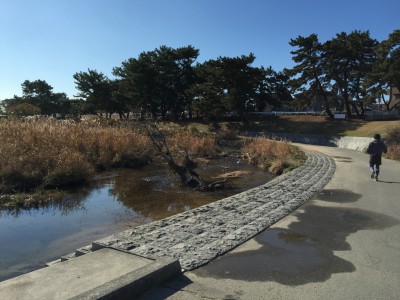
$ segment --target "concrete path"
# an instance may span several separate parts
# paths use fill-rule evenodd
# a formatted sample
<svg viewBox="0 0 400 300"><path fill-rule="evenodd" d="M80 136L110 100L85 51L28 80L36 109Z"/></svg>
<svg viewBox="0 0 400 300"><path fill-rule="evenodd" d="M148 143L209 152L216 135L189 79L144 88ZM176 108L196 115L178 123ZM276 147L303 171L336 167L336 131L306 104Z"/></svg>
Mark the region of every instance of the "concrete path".
<svg viewBox="0 0 400 300"><path fill-rule="evenodd" d="M300 145L306 150L320 151L335 159L336 171L332 179L319 194L298 209L236 249L193 271L186 272L176 280L150 290L141 299L282 299L400 299L400 163L384 159L379 182L371 181L368 166L368 155L348 149Z"/></svg>
<svg viewBox="0 0 400 300"><path fill-rule="evenodd" d="M168 258L164 258L155 261L111 249L104 248L91 253L19 276L0 283L0 300L34 300L55 299L59 300L68 299L129 299L146 291L153 285L175 277L181 273L179 261Z"/></svg>

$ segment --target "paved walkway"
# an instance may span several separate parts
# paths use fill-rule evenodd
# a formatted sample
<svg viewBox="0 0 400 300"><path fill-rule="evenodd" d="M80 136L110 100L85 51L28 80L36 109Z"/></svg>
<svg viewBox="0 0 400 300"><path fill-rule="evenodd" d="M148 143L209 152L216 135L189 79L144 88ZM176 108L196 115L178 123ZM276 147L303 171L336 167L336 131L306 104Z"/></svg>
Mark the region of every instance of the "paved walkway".
<svg viewBox="0 0 400 300"><path fill-rule="evenodd" d="M172 300L193 299L360 299L400 299L400 163L384 159L379 182L371 181L368 165L368 155L357 151L337 148L300 145L307 151L320 151L334 159L336 166L335 174L326 186L312 199L258 235L226 254L195 270L186 272L179 278L150 291L141 298L145 300L168 299ZM300 178L309 171L301 171L295 177Z"/></svg>
<svg viewBox="0 0 400 300"><path fill-rule="evenodd" d="M207 263L211 260L236 247L246 241L284 217L311 198L327 184L334 174L335 164L331 158L319 152L310 151L305 165L287 174L281 176L261 186L201 207L158 221L118 233L93 243L93 249L107 247L127 252L151 259L169 256L179 260L183 270L191 270Z"/></svg>

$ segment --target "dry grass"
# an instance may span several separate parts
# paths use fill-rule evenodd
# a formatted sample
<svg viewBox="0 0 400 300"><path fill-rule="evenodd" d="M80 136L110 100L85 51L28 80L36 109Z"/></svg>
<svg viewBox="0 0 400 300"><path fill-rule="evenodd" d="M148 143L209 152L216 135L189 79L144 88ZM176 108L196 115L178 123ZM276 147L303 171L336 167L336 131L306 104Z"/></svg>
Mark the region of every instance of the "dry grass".
<svg viewBox="0 0 400 300"><path fill-rule="evenodd" d="M269 140L264 138L252 138L246 143L242 149L242 153L244 157L249 163L261 166L273 174L277 175L282 174L286 170L290 170L304 162L305 156L301 155L299 150L292 146L286 141Z"/></svg>
<svg viewBox="0 0 400 300"><path fill-rule="evenodd" d="M388 147L388 151L385 157L391 159L395 160L400 161L400 144L396 145L392 145Z"/></svg>
<svg viewBox="0 0 400 300"><path fill-rule="evenodd" d="M30 191L38 187L60 187L83 181L96 171L122 167L134 168L150 161L155 156L155 149L143 127L114 121L110 122L99 119L88 119L81 122L65 121L43 118L44 119L18 120L0 120L0 189L0 193L9 193L25 191ZM186 153L192 158L204 157L211 158L217 155L216 139L211 135L198 133L194 134L184 130L177 126L164 126L161 130L165 135L167 143L173 155L177 157L177 161L185 157L181 153Z"/></svg>
<svg viewBox="0 0 400 300"><path fill-rule="evenodd" d="M195 161L199 161L205 158L209 159L218 156L219 150L216 137L212 134L205 132L201 132L194 127L183 126L183 127L173 123L158 123L157 127L164 136L168 147L175 161L180 164L184 163L186 156Z"/></svg>
<svg viewBox="0 0 400 300"><path fill-rule="evenodd" d="M312 134L342 136L359 136L372 137L375 132L381 133L382 137L386 137L389 130L399 125L400 121L367 121L358 119L342 120L333 120L323 116L313 116L309 115L303 116L270 116L254 118L245 124L236 123L236 128L241 130L256 131L262 131L272 133Z"/></svg>
<svg viewBox="0 0 400 300"><path fill-rule="evenodd" d="M167 142L170 148L174 153L183 151L187 153L191 157L207 157L211 158L217 156L217 147L216 140L213 136L209 135L202 135L198 136L193 134L189 132L182 131L173 133L169 138L168 136Z"/></svg>
<svg viewBox="0 0 400 300"><path fill-rule="evenodd" d="M105 169L113 167L133 167L146 161L151 157L152 149L149 139L138 131L128 128L106 126L93 121L78 123L71 121L60 121L49 119L27 121L3 120L0 124L0 169L0 191L11 192L15 190L19 191L30 190L39 186L52 187L61 186L84 180L97 169Z"/></svg>
<svg viewBox="0 0 400 300"><path fill-rule="evenodd" d="M388 153L384 156L387 158L400 161L400 126L396 126L398 127L393 127L392 129L388 130L387 137L388 149Z"/></svg>

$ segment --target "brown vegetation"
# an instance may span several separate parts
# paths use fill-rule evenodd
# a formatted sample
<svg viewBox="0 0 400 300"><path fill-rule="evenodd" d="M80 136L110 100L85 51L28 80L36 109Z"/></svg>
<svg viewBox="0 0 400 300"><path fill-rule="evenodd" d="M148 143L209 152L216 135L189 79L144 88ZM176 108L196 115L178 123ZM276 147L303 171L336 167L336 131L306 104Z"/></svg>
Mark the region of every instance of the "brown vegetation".
<svg viewBox="0 0 400 300"><path fill-rule="evenodd" d="M125 127L113 127L101 124L95 121L77 123L72 121L60 121L49 119L24 121L14 120L3 120L0 124L0 175L0 192L29 191L39 186L48 187L58 187L85 180L96 170L114 167L133 167L145 163L151 158L152 150L148 138L137 130Z"/></svg>
<svg viewBox="0 0 400 300"><path fill-rule="evenodd" d="M30 192L38 188L57 188L84 181L97 171L122 167L135 168L149 162L155 158L156 150L143 126L137 123L109 121L105 122L100 119L90 119L79 122L69 120L63 121L46 118L39 119L9 120L4 119L0 121L0 194ZM223 154L217 142L222 137L214 133L204 133L197 130L168 125L159 125L172 156L174 160L182 165L187 164L184 160L189 158L195 162L205 158L211 159ZM256 138L245 142L243 152L248 162L262 166L275 174L279 174L292 165L289 158L297 155L288 142L268 141L262 138Z"/></svg>
<svg viewBox="0 0 400 300"><path fill-rule="evenodd" d="M388 147L388 151L386 155L386 159L387 158L400 161L400 126L398 126L393 128L388 131L386 140L387 140Z"/></svg>
<svg viewBox="0 0 400 300"><path fill-rule="evenodd" d="M176 155L178 160L182 159L184 158L182 154L188 154L190 158L203 157L212 158L217 156L218 152L218 148L215 137L210 135L198 135L185 131L177 131L172 133L168 139L167 143L172 152Z"/></svg>
<svg viewBox="0 0 400 300"><path fill-rule="evenodd" d="M109 121L105 121L101 119L88 119L81 122L56 120L49 118L34 118L36 119L12 120L1 120L0 125L0 186L0 193L28 192L40 187L49 188L65 186L86 180L96 171L122 167L135 168L149 162L154 158L155 150L148 135L140 124ZM218 149L215 136L200 133L194 134L173 126L163 126L162 130L169 148L176 161L183 161L188 155L192 158L203 157L212 158L217 155Z"/></svg>
<svg viewBox="0 0 400 300"><path fill-rule="evenodd" d="M295 157L301 159L296 162L304 162L305 158L304 154L302 155L300 151L291 145L286 141L269 140L264 138L259 137L257 138L253 138L248 140L242 149L242 153L245 159L250 163L263 167L273 174L278 175L282 174L286 170L290 170L295 167L292 160Z"/></svg>

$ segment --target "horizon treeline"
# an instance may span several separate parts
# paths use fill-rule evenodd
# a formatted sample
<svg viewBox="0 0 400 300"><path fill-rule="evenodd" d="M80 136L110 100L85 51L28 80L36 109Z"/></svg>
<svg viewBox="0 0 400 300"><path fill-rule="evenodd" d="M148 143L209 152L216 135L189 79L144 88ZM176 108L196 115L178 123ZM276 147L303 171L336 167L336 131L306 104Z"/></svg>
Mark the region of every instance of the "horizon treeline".
<svg viewBox="0 0 400 300"><path fill-rule="evenodd" d="M292 68L277 72L270 67L256 67L252 65L257 57L252 53L235 57L221 56L201 63L197 62L200 50L190 45L178 48L162 46L151 51L142 52L137 58L130 58L113 68L112 73L115 78L110 79L101 72L90 69L72 74L80 99L69 99L65 93L53 93L53 87L43 80L27 81L22 82L22 96L3 100L1 104L6 115L24 116L39 114L45 115L60 114L98 114L107 118L114 114L119 114L120 118L129 118L132 113L143 117L147 115L155 118L179 120L196 117L209 118L219 118L228 114L246 118L250 112L278 109L302 110L306 109L321 110L332 116L331 108L346 112L350 116L353 112L359 117L363 117L366 104L381 103L390 111L399 105L393 104L387 94L391 89L400 87L400 30L396 29L384 40L379 42L371 37L369 31L353 31L349 34L342 32L322 44L318 39L317 34L302 36L290 40L292 60L297 64Z"/></svg>

